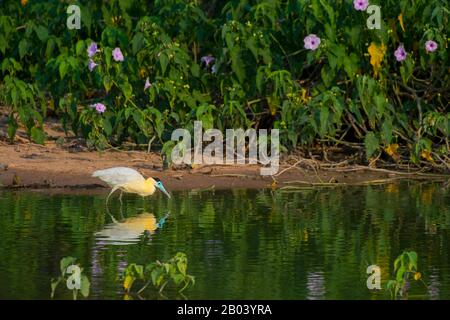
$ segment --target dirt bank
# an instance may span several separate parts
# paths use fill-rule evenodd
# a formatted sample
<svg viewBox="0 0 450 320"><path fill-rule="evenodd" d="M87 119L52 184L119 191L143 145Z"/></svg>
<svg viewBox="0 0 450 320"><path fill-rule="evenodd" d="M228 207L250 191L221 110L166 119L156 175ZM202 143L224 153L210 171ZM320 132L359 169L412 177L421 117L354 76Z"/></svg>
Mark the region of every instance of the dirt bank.
<svg viewBox="0 0 450 320"><path fill-rule="evenodd" d="M279 174L274 177L265 177L260 175L260 168L256 166L201 166L193 168L163 170L161 158L158 154L141 151L118 151L112 150L103 152L75 151L57 146L54 142L50 142L45 146L24 143L12 145L0 142L0 185L4 188L17 188L67 190L72 190L88 192L107 192L101 188L105 185L100 181L90 176L94 170L118 166L125 166L135 168L146 176L158 177L164 182L168 190L198 189L213 187L217 189L230 188L252 188L283 187L295 185L336 185L389 182L404 178L425 179L431 177L423 175L411 175L403 173L395 173L381 169L358 167L348 167L330 166L326 168L316 167L310 160L298 161L293 164L285 164L280 167ZM450 179L444 176L436 176L432 178Z"/></svg>

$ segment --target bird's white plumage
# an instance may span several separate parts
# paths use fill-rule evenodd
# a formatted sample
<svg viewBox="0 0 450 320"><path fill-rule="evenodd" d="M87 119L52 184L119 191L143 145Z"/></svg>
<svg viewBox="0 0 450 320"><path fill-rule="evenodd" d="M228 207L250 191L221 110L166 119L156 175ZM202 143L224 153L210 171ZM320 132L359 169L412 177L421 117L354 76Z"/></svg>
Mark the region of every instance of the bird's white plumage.
<svg viewBox="0 0 450 320"><path fill-rule="evenodd" d="M98 170L93 172L92 177L97 177L112 187L120 185L131 182L145 181L145 178L137 171L133 169L125 167L114 167L108 169Z"/></svg>

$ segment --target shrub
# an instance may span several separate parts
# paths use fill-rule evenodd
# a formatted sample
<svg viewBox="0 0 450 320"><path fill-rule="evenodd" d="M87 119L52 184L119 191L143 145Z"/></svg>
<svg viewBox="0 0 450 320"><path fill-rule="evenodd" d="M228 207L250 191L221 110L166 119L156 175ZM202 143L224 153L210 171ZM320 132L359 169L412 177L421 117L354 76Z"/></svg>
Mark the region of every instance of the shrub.
<svg viewBox="0 0 450 320"><path fill-rule="evenodd" d="M397 146L401 146L412 162L419 164L421 160L434 161L445 158L449 151L450 115L448 108L449 94L449 57L448 53L449 9L446 0L369 1L381 7L381 30L370 30L365 26L369 14L354 7L352 0L336 0L333 5L323 0L219 1L185 0L129 1L87 1L80 5L82 27L79 31L66 29L67 1L5 1L0 4L0 51L2 55L0 90L3 103L10 108L8 135L13 140L18 123L22 123L33 140L42 143L45 139L41 121L51 113L60 118L66 131L86 138L89 145L102 148L129 140L142 145L155 137L160 145L169 141L171 130L180 127L192 128L192 120L202 120L205 128L216 127L222 129L232 127L279 128L284 149L310 146L314 143L333 144L337 141L364 142L368 159L383 151L395 160L399 158ZM87 50L95 41L99 51L89 58ZM106 110L100 113L90 106L96 103L105 104ZM124 59L116 62L112 51L120 49ZM320 39L320 44L310 42L312 34Z"/></svg>

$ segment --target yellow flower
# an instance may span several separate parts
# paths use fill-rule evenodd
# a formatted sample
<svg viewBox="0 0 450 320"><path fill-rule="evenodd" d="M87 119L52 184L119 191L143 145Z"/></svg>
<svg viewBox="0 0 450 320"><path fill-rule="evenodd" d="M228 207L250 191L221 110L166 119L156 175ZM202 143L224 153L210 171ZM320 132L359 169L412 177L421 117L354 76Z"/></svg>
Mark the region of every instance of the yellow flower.
<svg viewBox="0 0 450 320"><path fill-rule="evenodd" d="M421 152L421 157L426 160L431 162L432 160L433 162L433 159L430 151L426 150L425 150Z"/></svg>
<svg viewBox="0 0 450 320"><path fill-rule="evenodd" d="M311 97L308 96L308 92L303 87L301 90L301 98L303 103L305 103L309 102L310 99L311 101Z"/></svg>
<svg viewBox="0 0 450 320"><path fill-rule="evenodd" d="M386 52L386 48L384 44L378 45L372 42L370 46L368 47L368 51L371 57L370 62L370 63L373 67L374 72L374 76L377 76L381 67L381 63L383 59Z"/></svg>
<svg viewBox="0 0 450 320"><path fill-rule="evenodd" d="M395 160L397 161L399 158L399 154L398 156L397 150L399 146L398 144L390 144L385 148L385 152Z"/></svg>
<svg viewBox="0 0 450 320"><path fill-rule="evenodd" d="M401 27L404 33L405 31L403 18L403 14L401 13L398 17L399 22Z"/></svg>
<svg viewBox="0 0 450 320"><path fill-rule="evenodd" d="M28 0L21 0L21 5L24 6L27 4Z"/></svg>
<svg viewBox="0 0 450 320"><path fill-rule="evenodd" d="M420 272L416 272L414 275L414 279L417 281L421 279L421 273Z"/></svg>

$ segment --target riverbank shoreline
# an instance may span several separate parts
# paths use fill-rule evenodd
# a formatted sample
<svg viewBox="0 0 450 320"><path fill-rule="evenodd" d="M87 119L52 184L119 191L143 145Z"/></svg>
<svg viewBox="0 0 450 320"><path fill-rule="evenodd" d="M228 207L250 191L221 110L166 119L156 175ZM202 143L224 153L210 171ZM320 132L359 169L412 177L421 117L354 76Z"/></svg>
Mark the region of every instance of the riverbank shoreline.
<svg viewBox="0 0 450 320"><path fill-rule="evenodd" d="M328 166L327 168L315 167L310 160L304 159L292 164L287 163L281 164L278 173L273 177L260 175L260 166L254 165L204 165L191 168L174 168L163 170L160 154L141 151L124 151L112 150L100 152L88 151L75 151L52 144L43 145L29 144L0 144L0 183L1 189L25 189L36 190L51 189L55 192L100 193L105 192L106 185L99 180L91 177L92 171L117 166L124 166L134 168L147 177L151 176L160 178L165 183L167 189L172 191L210 188L219 189L242 188L256 189L265 188L290 188L294 186L330 186L385 183L393 182L404 179L437 179L446 180L450 179L450 175L435 175L431 174L398 172L381 169L359 166Z"/></svg>

